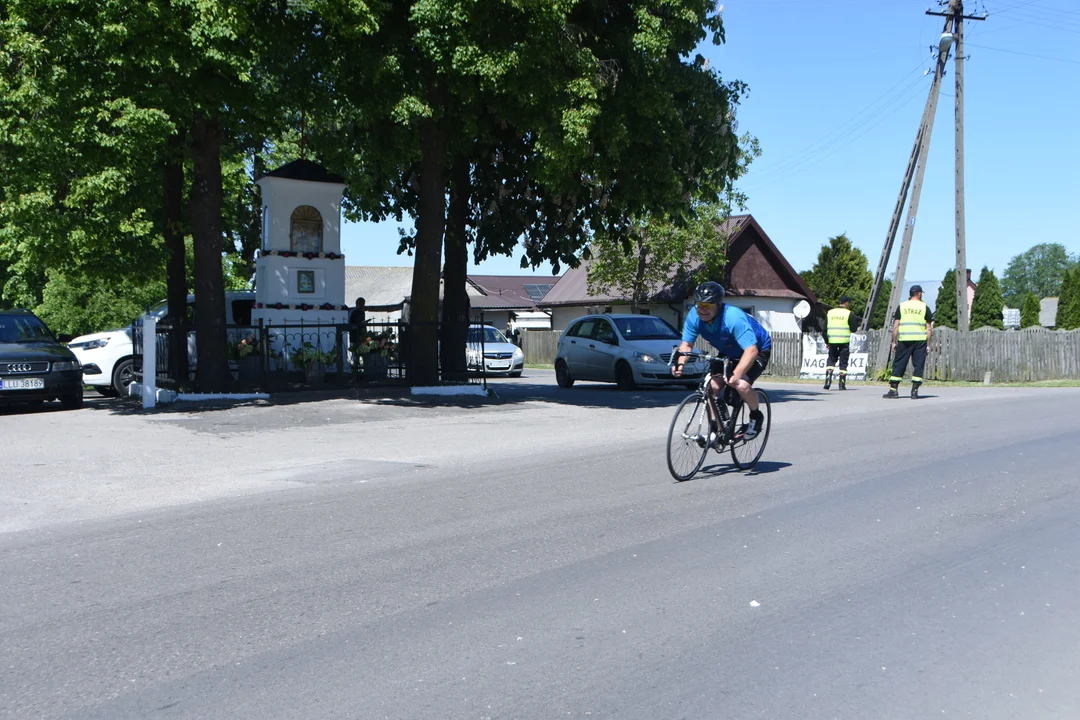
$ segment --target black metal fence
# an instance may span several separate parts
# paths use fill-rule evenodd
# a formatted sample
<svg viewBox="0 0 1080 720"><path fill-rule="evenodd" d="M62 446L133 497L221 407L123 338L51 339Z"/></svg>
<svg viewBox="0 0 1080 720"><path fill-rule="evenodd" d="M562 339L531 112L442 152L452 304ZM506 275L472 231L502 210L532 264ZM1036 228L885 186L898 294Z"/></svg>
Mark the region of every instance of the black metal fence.
<svg viewBox="0 0 1080 720"><path fill-rule="evenodd" d="M227 352L234 391L276 392L337 386L385 386L408 385L415 356L413 339L422 326L417 323L393 322L368 322L363 325L337 324L272 324L260 322L253 325L226 325ZM197 350L194 331L187 327L173 326L161 321L156 328L155 346L157 386L176 390L197 390ZM478 342L466 343L466 357L459 365L468 371L459 381L487 385L487 364L476 359L494 355L485 351L483 332ZM143 382L144 336L142 322L132 325L135 380ZM439 362L440 383L450 374ZM444 324L436 323L437 336L443 337Z"/></svg>

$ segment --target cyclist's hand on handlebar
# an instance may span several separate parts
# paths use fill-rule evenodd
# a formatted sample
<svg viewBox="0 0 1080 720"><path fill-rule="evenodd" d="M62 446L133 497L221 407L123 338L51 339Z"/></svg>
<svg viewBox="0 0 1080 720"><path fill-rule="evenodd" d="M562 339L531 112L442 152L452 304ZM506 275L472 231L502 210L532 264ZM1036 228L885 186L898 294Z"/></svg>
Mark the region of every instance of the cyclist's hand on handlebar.
<svg viewBox="0 0 1080 720"><path fill-rule="evenodd" d="M675 349L672 354L671 365L671 372L674 377L681 377L685 363L679 363L679 358L687 354Z"/></svg>

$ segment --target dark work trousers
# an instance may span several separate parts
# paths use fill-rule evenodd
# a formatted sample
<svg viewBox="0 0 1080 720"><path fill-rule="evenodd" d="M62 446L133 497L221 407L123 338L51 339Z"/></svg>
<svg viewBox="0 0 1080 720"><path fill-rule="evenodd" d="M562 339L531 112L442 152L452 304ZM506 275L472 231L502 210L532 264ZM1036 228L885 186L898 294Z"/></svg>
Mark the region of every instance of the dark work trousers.
<svg viewBox="0 0 1080 720"><path fill-rule="evenodd" d="M890 381L890 385L897 386L902 379L908 365L909 359L912 363L912 383L922 383L927 350L927 343L924 339L919 341L899 341L897 345Z"/></svg>
<svg viewBox="0 0 1080 720"><path fill-rule="evenodd" d="M826 371L829 372L837 368L837 360L840 374L846 374L848 366L850 353L850 343L845 343L841 344L828 344L828 359Z"/></svg>

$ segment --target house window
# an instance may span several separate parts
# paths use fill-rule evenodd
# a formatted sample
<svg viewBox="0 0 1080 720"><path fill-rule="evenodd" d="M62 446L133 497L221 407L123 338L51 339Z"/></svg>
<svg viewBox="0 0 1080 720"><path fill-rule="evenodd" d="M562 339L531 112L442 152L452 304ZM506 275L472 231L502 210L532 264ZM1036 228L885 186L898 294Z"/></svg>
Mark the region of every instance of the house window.
<svg viewBox="0 0 1080 720"><path fill-rule="evenodd" d="M290 251L305 253L311 252L316 253L322 252L323 242L323 221L318 210L310 205L301 205L293 211L290 223Z"/></svg>

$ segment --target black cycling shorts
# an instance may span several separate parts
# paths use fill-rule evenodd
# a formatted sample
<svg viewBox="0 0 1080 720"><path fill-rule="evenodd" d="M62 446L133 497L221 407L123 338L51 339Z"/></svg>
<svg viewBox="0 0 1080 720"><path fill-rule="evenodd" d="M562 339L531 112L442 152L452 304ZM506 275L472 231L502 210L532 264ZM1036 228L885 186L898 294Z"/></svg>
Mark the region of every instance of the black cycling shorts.
<svg viewBox="0 0 1080 720"><path fill-rule="evenodd" d="M745 374L746 380L752 385L763 372L767 366L771 355L771 351L767 350L765 351L760 351L757 357ZM724 359L715 359L711 362L710 373L715 375L719 375L723 373ZM737 359L732 359L732 371L737 363Z"/></svg>

